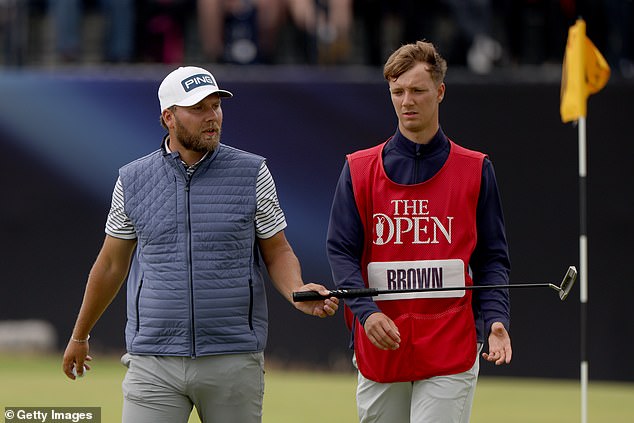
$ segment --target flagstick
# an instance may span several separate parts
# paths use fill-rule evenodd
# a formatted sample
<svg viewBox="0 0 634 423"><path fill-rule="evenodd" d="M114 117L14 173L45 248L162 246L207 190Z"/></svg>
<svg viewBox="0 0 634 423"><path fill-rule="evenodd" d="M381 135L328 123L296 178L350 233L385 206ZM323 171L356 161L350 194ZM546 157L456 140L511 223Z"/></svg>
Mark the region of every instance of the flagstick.
<svg viewBox="0 0 634 423"><path fill-rule="evenodd" d="M587 343L587 317L588 283L587 279L588 271L587 248L587 181L587 172L586 165L587 161L586 140L586 118L582 116L578 120L579 165L579 191L580 213L580 237L579 241L580 263L580 318L581 344L580 349L581 366L580 370L581 382L581 423L587 423L587 404L588 382L588 364L586 355Z"/></svg>
<svg viewBox="0 0 634 423"><path fill-rule="evenodd" d="M562 70L562 76L560 114L564 123L576 120L578 125L579 159L579 183L580 225L579 243L580 265L580 326L581 340L580 344L581 378L581 423L587 423L588 364L587 359L587 317L588 283L587 212L587 174L586 127L587 97L601 90L609 80L610 74L610 67L605 59L586 35L586 25L583 19L579 18L574 25L569 28Z"/></svg>

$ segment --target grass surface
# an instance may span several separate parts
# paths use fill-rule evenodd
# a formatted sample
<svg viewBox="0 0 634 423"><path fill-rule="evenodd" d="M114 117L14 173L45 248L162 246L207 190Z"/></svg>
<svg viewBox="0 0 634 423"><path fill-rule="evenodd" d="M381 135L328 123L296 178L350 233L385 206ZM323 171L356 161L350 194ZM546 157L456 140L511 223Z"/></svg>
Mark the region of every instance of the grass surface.
<svg viewBox="0 0 634 423"><path fill-rule="evenodd" d="M121 409L121 384L125 371L116 358L96 355L92 369L85 378L74 382L66 378L61 371L61 356L0 355L0 409L9 406L39 407L90 406L101 407L103 423L119 422ZM356 422L355 392L356 375L348 373L291 372L277 369L267 369L264 405L264 423ZM481 378L478 385L471 423L573 423L580 422L580 383L573 381L498 378ZM634 423L634 383L608 383L591 381L589 389L588 418L589 423ZM189 423L200 422L194 411Z"/></svg>

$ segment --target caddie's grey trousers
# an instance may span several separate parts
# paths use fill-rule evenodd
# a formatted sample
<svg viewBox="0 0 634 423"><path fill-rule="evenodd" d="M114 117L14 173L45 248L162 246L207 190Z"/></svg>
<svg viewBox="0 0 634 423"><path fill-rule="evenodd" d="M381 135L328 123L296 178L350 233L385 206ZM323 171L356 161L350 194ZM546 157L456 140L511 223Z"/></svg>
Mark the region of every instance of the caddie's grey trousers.
<svg viewBox="0 0 634 423"><path fill-rule="evenodd" d="M368 379L358 372L357 398L357 406L360 423L469 423L470 416L479 370L479 358L482 348L482 344L478 344L476 359L472 368L465 372L454 375L433 377L428 379L412 382L388 383L378 383ZM356 361L353 357L353 361L356 367Z"/></svg>
<svg viewBox="0 0 634 423"><path fill-rule="evenodd" d="M260 423L262 419L262 407L264 388L264 357L262 352L254 353L208 356L193 359L189 357L149 356L126 354L120 360L128 369L122 385L124 399L122 417L122 423L187 423L194 405L202 423L224 423L229 422L252 423Z"/></svg>

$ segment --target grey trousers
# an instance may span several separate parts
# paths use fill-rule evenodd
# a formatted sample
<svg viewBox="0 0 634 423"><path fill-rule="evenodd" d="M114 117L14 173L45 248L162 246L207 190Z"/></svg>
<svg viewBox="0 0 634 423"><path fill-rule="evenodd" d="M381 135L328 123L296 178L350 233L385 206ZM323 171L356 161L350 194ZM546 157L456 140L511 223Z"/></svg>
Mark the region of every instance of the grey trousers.
<svg viewBox="0 0 634 423"><path fill-rule="evenodd" d="M262 419L262 407L264 388L264 357L261 353L251 353L198 357L194 359L188 357L148 356L125 354L121 361L128 369L122 385L124 399L122 417L122 423L187 423L194 405L202 423L224 423L229 422L260 423Z"/></svg>
<svg viewBox="0 0 634 423"><path fill-rule="evenodd" d="M477 349L478 353L472 368L465 372L453 375L433 377L428 379L412 382L388 383L378 383L368 379L358 372L357 398L357 406L360 423L423 423L427 422L442 423L465 423L469 422L479 371L479 356L483 344L479 344Z"/></svg>

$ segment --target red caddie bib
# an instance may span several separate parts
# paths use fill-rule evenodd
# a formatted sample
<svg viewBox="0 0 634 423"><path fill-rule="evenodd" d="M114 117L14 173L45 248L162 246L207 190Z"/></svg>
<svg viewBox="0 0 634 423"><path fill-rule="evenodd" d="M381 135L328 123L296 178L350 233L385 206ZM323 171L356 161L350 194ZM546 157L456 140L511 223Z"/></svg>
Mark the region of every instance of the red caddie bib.
<svg viewBox="0 0 634 423"><path fill-rule="evenodd" d="M366 236L361 265L363 278L367 286L382 289L456 287L472 285L467 266L477 241L476 210L479 195L484 154L466 149L450 141L450 151L447 161L437 174L426 182L410 185L398 184L390 180L384 170L381 153L385 144L351 154L347 158L350 169L355 200ZM376 305L398 325L401 338L400 348L394 351L383 351L372 345L358 320L354 319L355 354L359 370L366 378L382 383L420 380L435 376L461 373L472 367L476 358L476 333L471 302L472 294L470 289L429 293L388 294L375 297Z"/></svg>

